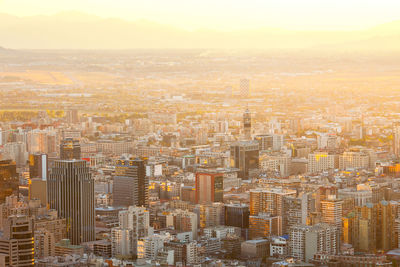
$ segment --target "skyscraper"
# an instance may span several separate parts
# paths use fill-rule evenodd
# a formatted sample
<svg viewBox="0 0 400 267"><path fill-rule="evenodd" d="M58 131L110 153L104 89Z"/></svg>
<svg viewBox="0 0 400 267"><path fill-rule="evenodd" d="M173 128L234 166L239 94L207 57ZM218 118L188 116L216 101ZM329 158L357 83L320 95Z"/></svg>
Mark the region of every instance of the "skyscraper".
<svg viewBox="0 0 400 267"><path fill-rule="evenodd" d="M146 174L145 161L140 159L128 160L117 160L116 165L113 187L114 206L148 206L148 196L149 180Z"/></svg>
<svg viewBox="0 0 400 267"><path fill-rule="evenodd" d="M131 206L127 209L129 210L119 211L119 227L112 228L112 252L113 256L130 256L136 257L137 253L137 244L138 240L143 238L151 234L152 228L148 225L150 224L149 211L143 207L139 207Z"/></svg>
<svg viewBox="0 0 400 267"><path fill-rule="evenodd" d="M250 216L249 219L249 233L250 239L269 237L273 235L278 235L278 236L282 234L282 217L280 216L271 216L270 214L264 213L259 213L258 215Z"/></svg>
<svg viewBox="0 0 400 267"><path fill-rule="evenodd" d="M400 155L400 121L398 121L393 123L393 152L398 158Z"/></svg>
<svg viewBox="0 0 400 267"><path fill-rule="evenodd" d="M19 184L18 175L16 171L16 164L14 161L10 160L1 160L0 163L0 203L4 202L7 196L9 196L13 194L17 194L18 196L18 192Z"/></svg>
<svg viewBox="0 0 400 267"><path fill-rule="evenodd" d="M245 140L251 140L251 114L248 108L247 108L244 113L243 116L243 122L244 132Z"/></svg>
<svg viewBox="0 0 400 267"><path fill-rule="evenodd" d="M48 180L48 200L51 208L57 210L59 217L67 219L67 236L74 245L84 242L93 241L95 238L95 231L94 182L87 166L87 162L82 160L57 160L54 164Z"/></svg>
<svg viewBox="0 0 400 267"><path fill-rule="evenodd" d="M29 170L30 178L39 178L43 180L47 180L48 172L48 156L45 154L35 153L37 154L33 154L29 155Z"/></svg>
<svg viewBox="0 0 400 267"><path fill-rule="evenodd" d="M202 172L196 173L196 203L200 203L223 202L223 174L215 172L209 171Z"/></svg>
<svg viewBox="0 0 400 267"><path fill-rule="evenodd" d="M34 266L34 234L33 219L27 216L23 215L13 215L8 218L6 224L4 228L4 232L0 232L0 266L8 266L23 267Z"/></svg>
<svg viewBox="0 0 400 267"><path fill-rule="evenodd" d="M257 141L238 141L240 142L233 143L230 147L231 166L239 169L238 176L243 179L249 179L249 174L251 170L258 169L259 165L259 146Z"/></svg>
<svg viewBox="0 0 400 267"><path fill-rule="evenodd" d="M287 234L289 229L293 226L298 224L305 225L307 224L308 206L308 194L305 193L297 197L292 195L284 197L283 202L283 217L282 215L283 223L283 234Z"/></svg>
<svg viewBox="0 0 400 267"><path fill-rule="evenodd" d="M269 134L266 134L262 135L257 135L253 138L259 143L259 149L260 151L271 150L273 149L273 135Z"/></svg>
<svg viewBox="0 0 400 267"><path fill-rule="evenodd" d="M266 189L254 189L250 190L250 215L257 215L260 213L268 213L275 216L275 215L282 216L284 215L284 198L290 196L296 196L296 192L295 190L279 188L268 188Z"/></svg>
<svg viewBox="0 0 400 267"><path fill-rule="evenodd" d="M66 117L67 123L73 124L74 123L78 123L79 121L79 119L78 110L74 109L71 109L66 111Z"/></svg>
<svg viewBox="0 0 400 267"><path fill-rule="evenodd" d="M249 214L250 214L248 205L240 204L226 204L225 207L225 225L243 228L248 228L249 226Z"/></svg>
<svg viewBox="0 0 400 267"><path fill-rule="evenodd" d="M289 244L290 256L307 262L312 259L316 253L325 253L328 255L334 255L338 252L337 235L337 230L335 226L327 225L329 224L317 224L312 226L298 225L291 227L289 232Z"/></svg>
<svg viewBox="0 0 400 267"><path fill-rule="evenodd" d="M65 138L67 139L63 139L60 145L60 159L65 160L70 160L74 159L79 160L81 159L81 149L79 141L75 139L69 138Z"/></svg>
<svg viewBox="0 0 400 267"><path fill-rule="evenodd" d="M191 232L192 234L192 238L197 240L197 236L198 218L196 214L190 211L178 209L166 215L166 221L167 227L172 227L176 230L184 232Z"/></svg>

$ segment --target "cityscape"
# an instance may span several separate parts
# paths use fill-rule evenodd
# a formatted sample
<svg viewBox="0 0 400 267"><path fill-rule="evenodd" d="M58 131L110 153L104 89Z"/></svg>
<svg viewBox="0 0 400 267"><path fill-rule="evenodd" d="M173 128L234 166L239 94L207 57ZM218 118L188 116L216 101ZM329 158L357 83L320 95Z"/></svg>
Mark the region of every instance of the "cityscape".
<svg viewBox="0 0 400 267"><path fill-rule="evenodd" d="M256 9L272 5L251 0L253 6L238 12L244 1L234 0L220 19L213 15L219 8L207 0L201 5L188 0L190 10L178 0L170 0L171 7L165 7L159 0L149 1L153 16L138 1L106 0L93 5L93 14L86 13L91 7L87 1L44 1L36 6L26 0L2 1L0 6L5 11L0 16L0 34L0 267L146 267L151 266L236 267L379 267L400 266L400 37L400 13L389 16L400 4L384 0L376 11L386 10L387 22L363 10L353 26L340 7L348 5L340 0L330 12L343 13L343 28L328 29L328 17L316 29L302 22L290 29L255 31L238 28L237 32L224 28L226 21L211 29L210 24L242 14L237 23L253 26L253 20L243 20L250 9L259 23L264 23ZM177 30L172 9L181 7L189 28L199 25L198 30L185 29ZM131 21L125 17L124 9L134 13L135 7L143 13L143 22ZM168 27L152 20L156 15L170 23ZM282 8L282 26L290 12ZM304 11L314 1L304 0ZM209 22L199 19L199 15L209 15ZM217 9L206 13L203 8L208 6ZM320 12L329 8L319 3ZM376 26L364 24L370 18ZM346 8L353 12L355 8L352 3ZM315 15L315 27L320 16Z"/></svg>

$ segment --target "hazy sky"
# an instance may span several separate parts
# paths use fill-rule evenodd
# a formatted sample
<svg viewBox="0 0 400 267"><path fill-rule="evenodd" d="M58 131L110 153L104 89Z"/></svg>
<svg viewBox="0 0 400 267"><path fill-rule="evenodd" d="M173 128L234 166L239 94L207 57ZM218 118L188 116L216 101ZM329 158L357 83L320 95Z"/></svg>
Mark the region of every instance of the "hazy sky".
<svg viewBox="0 0 400 267"><path fill-rule="evenodd" d="M201 28L229 30L247 28L274 27L307 30L346 30L361 29L396 20L400 20L400 0L35 0L0 0L0 12L22 16L37 15L41 14L46 15L53 14L64 11L79 11L105 17L117 17L129 20L147 19L153 21L188 29L196 29Z"/></svg>

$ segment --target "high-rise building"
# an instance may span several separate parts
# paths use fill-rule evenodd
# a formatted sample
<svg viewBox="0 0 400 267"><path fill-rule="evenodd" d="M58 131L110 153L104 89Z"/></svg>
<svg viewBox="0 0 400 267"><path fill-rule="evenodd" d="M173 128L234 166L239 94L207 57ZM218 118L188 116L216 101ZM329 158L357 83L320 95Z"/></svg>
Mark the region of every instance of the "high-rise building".
<svg viewBox="0 0 400 267"><path fill-rule="evenodd" d="M66 113L66 117L67 123L79 123L79 119L78 110L74 109L70 109L72 110L67 110Z"/></svg>
<svg viewBox="0 0 400 267"><path fill-rule="evenodd" d="M30 154L29 157L29 170L30 178L39 178L43 180L47 180L48 174L48 158L47 154L43 154L38 153L34 154Z"/></svg>
<svg viewBox="0 0 400 267"><path fill-rule="evenodd" d="M396 213L395 214L395 209L391 203L386 201L380 201L376 206L376 231L377 239L376 237L377 244L377 248L383 251L388 251L398 247L396 238L394 234Z"/></svg>
<svg viewBox="0 0 400 267"><path fill-rule="evenodd" d="M260 167L263 171L272 172L279 174L280 177L285 177L289 176L291 169L291 164L292 160L290 156L283 153L278 152L275 152L271 153L265 153L260 156Z"/></svg>
<svg viewBox="0 0 400 267"><path fill-rule="evenodd" d="M33 219L27 216L23 215L18 215L14 216L10 216L7 221L2 234L0 232L0 266L9 267L23 267L34 266L34 252L35 254L34 245L34 236Z"/></svg>
<svg viewBox="0 0 400 267"><path fill-rule="evenodd" d="M256 135L253 139L259 143L259 150L261 151L272 150L273 148L273 135L269 134L265 134L261 135Z"/></svg>
<svg viewBox="0 0 400 267"><path fill-rule="evenodd" d="M223 202L223 174L221 173L209 171L204 171L196 173L195 187L196 185L196 203L200 203L202 204L216 202Z"/></svg>
<svg viewBox="0 0 400 267"><path fill-rule="evenodd" d="M308 205L308 194L303 194L297 197L292 195L284 197L283 201L284 209L282 218L283 220L283 234L287 234L290 228L295 225L307 225Z"/></svg>
<svg viewBox="0 0 400 267"><path fill-rule="evenodd" d="M364 206L356 207L354 216L349 216L343 221L347 224L342 224L345 226L343 234L351 243L356 251L364 252L375 251L377 247L376 236L376 208L373 204L369 203Z"/></svg>
<svg viewBox="0 0 400 267"><path fill-rule="evenodd" d="M3 152L4 151L5 158L11 159L15 161L18 167L24 167L26 163L28 154L27 151L26 143L22 142L12 142L4 144Z"/></svg>
<svg viewBox="0 0 400 267"><path fill-rule="evenodd" d="M361 207L361 206L356 207L354 215L352 219L352 232L347 233L351 238L352 243L351 243L356 251L367 252L378 250L387 251L398 247L398 241L395 232L396 205L386 201L381 201L375 204L369 203Z"/></svg>
<svg viewBox="0 0 400 267"><path fill-rule="evenodd" d="M298 225L291 227L289 233L289 254L294 258L307 262L312 259L316 253L324 253L328 255L334 255L338 252L337 236L337 232L336 227L326 224L317 224L312 226Z"/></svg>
<svg viewBox="0 0 400 267"><path fill-rule="evenodd" d="M184 210L180 210L178 209L166 215L166 221L167 227L172 227L176 230L184 232L190 232L192 233L192 237L193 239L197 239L197 231L198 221L197 216L195 213Z"/></svg>
<svg viewBox="0 0 400 267"><path fill-rule="evenodd" d="M14 194L18 195L19 183L18 175L16 169L16 164L14 161L10 160L1 160L0 163L0 203L6 202L5 201L6 197L11 195Z"/></svg>
<svg viewBox="0 0 400 267"><path fill-rule="evenodd" d="M29 200L38 199L40 200L42 206L46 207L48 202L47 199L47 180L43 180L39 178L34 178L30 180L29 185Z"/></svg>
<svg viewBox="0 0 400 267"><path fill-rule="evenodd" d="M243 127L245 140L251 140L251 114L248 108L247 108L244 113L243 116Z"/></svg>
<svg viewBox="0 0 400 267"><path fill-rule="evenodd" d="M338 233L341 233L342 223L343 200L336 199L336 197L334 196L330 196L327 200L321 201L321 204L322 222L328 224L333 225L337 227Z"/></svg>
<svg viewBox="0 0 400 267"><path fill-rule="evenodd" d="M250 239L262 238L267 237L274 236L278 236L282 235L282 217L280 216L271 216L270 214L264 213L259 213L258 215L250 216L249 219L249 233Z"/></svg>
<svg viewBox="0 0 400 267"><path fill-rule="evenodd" d="M204 204L200 204L195 207L193 212L197 213L199 218L199 226L202 228L216 226L225 224L224 223L224 203L216 202L214 203Z"/></svg>
<svg viewBox="0 0 400 267"><path fill-rule="evenodd" d="M313 153L308 155L308 172L311 173L318 173L324 171L332 170L338 168L338 155L333 154L326 152L321 151L317 151Z"/></svg>
<svg viewBox="0 0 400 267"><path fill-rule="evenodd" d="M393 152L398 158L400 155L400 121L398 121L393 123Z"/></svg>
<svg viewBox="0 0 400 267"><path fill-rule="evenodd" d="M121 257L125 258L134 257L133 255L136 255L137 251L137 240L134 235L134 231L131 229L125 229L118 227L114 227L116 228L112 228L111 232L112 248L112 256L117 258Z"/></svg>
<svg viewBox="0 0 400 267"><path fill-rule="evenodd" d="M128 210L124 210L119 212L119 227L113 228L112 231L112 252L113 256L131 256L136 257L138 252L137 249L138 240L142 239L151 234L152 230L150 227L150 217L149 212L146 208L142 207L130 206Z"/></svg>
<svg viewBox="0 0 400 267"><path fill-rule="evenodd" d="M349 168L354 169L369 169L370 167L370 162L369 155L365 153L361 152L350 151L346 151L341 155L339 155L339 169L341 170L345 170Z"/></svg>
<svg viewBox="0 0 400 267"><path fill-rule="evenodd" d="M251 170L258 169L259 165L259 146L257 141L238 141L240 142L233 143L230 147L231 167L239 168L238 177L244 179L249 179L249 175Z"/></svg>
<svg viewBox="0 0 400 267"><path fill-rule="evenodd" d="M145 161L140 159L128 160L117 160L116 164L115 175L113 185L113 206L148 206L148 200L149 180L146 174Z"/></svg>
<svg viewBox="0 0 400 267"><path fill-rule="evenodd" d="M35 258L40 259L38 258L43 258L51 256L55 256L55 241L54 234L46 230L38 230L40 231L35 231L34 235L35 249Z"/></svg>
<svg viewBox="0 0 400 267"><path fill-rule="evenodd" d="M140 252L143 252L142 258L138 256L139 258L154 259L152 260L156 259L157 254L164 248L164 243L172 239L172 237L168 234L163 235L159 234L153 234L155 235L145 237L142 242L143 242L143 250Z"/></svg>
<svg viewBox="0 0 400 267"><path fill-rule="evenodd" d="M183 242L176 240L172 240L168 242L163 243L165 244L164 245L165 250L170 251L170 250L174 251L174 262L176 266L178 264L176 263L181 263L184 265L186 264L187 260L187 247L188 243L187 242Z"/></svg>
<svg viewBox="0 0 400 267"><path fill-rule="evenodd" d="M67 139L63 139L60 145L60 159L65 160L70 160L74 159L79 160L81 159L81 149L79 141L75 139L69 138L65 138Z"/></svg>
<svg viewBox="0 0 400 267"><path fill-rule="evenodd" d="M86 242L95 240L95 213L94 182L92 178L86 161L82 160L56 160L48 178L48 199L50 207L58 211L58 216L66 219L67 225L67 236L73 245L77 245Z"/></svg>
<svg viewBox="0 0 400 267"><path fill-rule="evenodd" d="M243 229L244 228L248 228L249 226L249 206L244 204L226 204L225 207L225 225L230 226L238 227Z"/></svg>
<svg viewBox="0 0 400 267"><path fill-rule="evenodd" d="M284 216L284 198L287 196L296 196L296 192L295 190L279 188L270 188L268 189L254 189L250 190L250 215L257 215L260 213L268 213L274 216Z"/></svg>

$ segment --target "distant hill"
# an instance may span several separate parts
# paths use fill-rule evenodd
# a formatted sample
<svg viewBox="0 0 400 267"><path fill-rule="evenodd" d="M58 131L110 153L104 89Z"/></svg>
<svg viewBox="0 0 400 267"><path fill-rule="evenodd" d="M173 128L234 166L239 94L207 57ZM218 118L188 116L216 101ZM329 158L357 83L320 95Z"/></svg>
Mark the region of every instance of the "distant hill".
<svg viewBox="0 0 400 267"><path fill-rule="evenodd" d="M373 28L362 31L295 31L263 28L245 31L235 31L227 32L207 30L188 31L166 25L144 20L139 20L134 22L113 18L104 18L77 12L64 12L50 16L41 16L19 17L0 13L0 39L2 46L18 49L24 48L31 49L124 49L147 48L212 48L235 49L243 48L260 49L303 49L356 50L391 50L400 51L400 21L379 25Z"/></svg>

